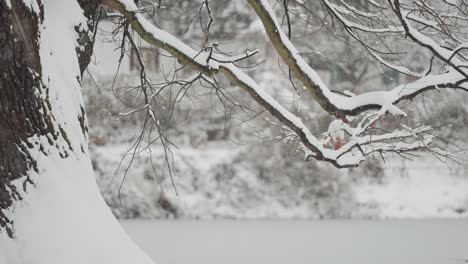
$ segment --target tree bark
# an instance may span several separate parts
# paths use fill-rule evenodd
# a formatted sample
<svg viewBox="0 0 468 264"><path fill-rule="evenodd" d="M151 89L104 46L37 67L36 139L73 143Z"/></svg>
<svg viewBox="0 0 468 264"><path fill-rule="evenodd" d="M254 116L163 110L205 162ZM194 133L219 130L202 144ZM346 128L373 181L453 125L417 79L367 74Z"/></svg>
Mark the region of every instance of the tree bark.
<svg viewBox="0 0 468 264"><path fill-rule="evenodd" d="M40 27L44 17L43 1L37 0L37 5L40 9L34 11L32 6L28 6L22 1L0 1L0 55L0 231L5 230L9 236L13 237L13 220L8 217L6 211L18 200L22 199L29 186L35 186L28 173L32 170L39 174L39 168L35 158L30 153L30 149L35 147L29 138L36 137L46 137L50 146L54 146L62 158L66 158L73 149L70 143L67 133L59 122L57 123L51 111L51 102L48 88L43 82L41 61L39 49L40 33ZM77 53L79 59L81 74L85 70L90 60L93 45L90 33L94 26L93 16L98 5L98 1L83 0L79 1L88 20L88 30L77 30L79 34ZM83 133L87 132L84 107L78 117ZM43 150L45 146L39 146L45 156L49 155ZM60 142L65 142L65 146L59 146ZM18 190L19 185L22 190Z"/></svg>
<svg viewBox="0 0 468 264"><path fill-rule="evenodd" d="M154 263L128 237L104 201L95 181L88 149L86 117L80 85L82 75L90 61L93 44L94 15L100 1L90 0L0 0L0 263L17 264L45 264L58 263L79 264L83 263L94 264L108 263L121 264L135 263L146 264Z"/></svg>
<svg viewBox="0 0 468 264"><path fill-rule="evenodd" d="M22 1L11 1L11 9L5 1L0 1L0 54L0 229L5 229L12 237L12 220L5 215L4 210L9 208L14 201L22 198L13 181L20 180L25 191L27 186L32 183L27 174L30 169L38 170L34 160L29 154L28 150L30 146L27 139L34 135L49 135L52 141L56 134L51 124L52 120L51 116L42 113L48 113L48 104L37 96L45 89L38 74L42 72L39 55L38 35L41 18L30 10Z"/></svg>

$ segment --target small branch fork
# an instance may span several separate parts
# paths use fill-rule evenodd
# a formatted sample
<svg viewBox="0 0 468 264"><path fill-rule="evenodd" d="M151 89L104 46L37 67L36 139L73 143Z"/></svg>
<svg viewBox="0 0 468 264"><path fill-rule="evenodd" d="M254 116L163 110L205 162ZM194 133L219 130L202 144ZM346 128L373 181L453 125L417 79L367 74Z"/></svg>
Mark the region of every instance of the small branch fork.
<svg viewBox="0 0 468 264"><path fill-rule="evenodd" d="M438 154L442 151L429 147L435 138L433 129L426 126L411 128L404 126L391 132L380 131L372 128L376 121L388 114L406 116L404 112L396 106L398 102L411 99L423 92L434 89L450 88L467 90L465 66L460 59L460 48L453 52L436 45L411 27L404 15L399 15L402 26L375 29L368 32L376 33L392 31L393 32L412 34L415 42L428 47L435 55L444 59L453 69L440 74L427 74L414 82L400 85L389 91L380 91L370 92L359 95L343 95L332 92L320 79L318 75L305 61L282 30L267 0L247 0L261 21L272 44L292 73L307 89L324 110L342 120L338 127L350 135L346 143L335 149L328 147L326 140L314 136L300 118L291 113L266 92L250 77L238 68L234 63L254 55L259 51L254 51L233 57L224 56L213 52L213 46L208 43L208 36L205 37L205 47L200 51L196 51L175 37L151 23L138 11L138 7L131 1L123 0L102 0L105 4L115 9L125 17L132 28L140 37L150 44L166 51L178 59L179 63L189 66L198 73L195 79L176 82L182 85L191 84L200 77L216 86L214 76L221 73L234 84L243 89L260 105L281 122L291 133L291 137L298 140L308 159L312 158L329 162L340 168L357 166L371 153L395 152L399 154L424 149ZM351 23L338 13L344 11L338 9L327 0L322 1L345 26L352 35L357 30L366 30L368 28ZM209 1L205 0L201 8L205 5L210 18L203 32L208 35L210 26L213 21ZM148 97L144 106L124 114L146 110L151 112L150 104L153 99ZM347 5L354 16L364 16L365 14ZM142 74L142 86L150 86ZM322 133L321 138L327 138L331 131ZM395 13L400 12L394 5ZM377 8L384 8L376 3Z"/></svg>

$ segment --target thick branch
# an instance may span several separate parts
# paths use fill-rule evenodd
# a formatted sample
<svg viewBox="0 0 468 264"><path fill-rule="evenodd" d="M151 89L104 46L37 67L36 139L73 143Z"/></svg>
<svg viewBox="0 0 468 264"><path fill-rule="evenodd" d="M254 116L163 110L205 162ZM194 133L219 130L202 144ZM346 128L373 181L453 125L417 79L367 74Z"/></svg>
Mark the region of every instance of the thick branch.
<svg viewBox="0 0 468 264"><path fill-rule="evenodd" d="M262 22L265 30L271 42L283 60L288 66L296 77L301 81L314 98L322 107L326 111L337 116L352 115L357 115L365 111L373 109L384 109L393 114L404 114L394 105L403 99L411 99L420 93L427 90L439 88L461 88L460 85L465 79L462 74L443 74L421 79L413 83L406 85L401 85L389 91L380 91L370 92L350 97L334 93L327 87L319 77L316 71L309 66L287 37L282 31L272 9L267 0L247 0ZM409 90L405 87L412 87ZM402 94L403 89L407 90Z"/></svg>
<svg viewBox="0 0 468 264"><path fill-rule="evenodd" d="M324 148L324 143L316 138L299 118L280 105L275 99L268 94L251 78L232 63L229 58L224 58L219 55L211 58L211 52L204 50L197 52L173 36L150 23L141 13L137 12L137 6L130 0L104 0L105 3L123 14L137 33L150 44L165 50L178 59L180 63L191 66L195 70L206 75L212 75L219 72L223 74L233 83L242 88L259 104L267 110L282 123L294 132L304 147L309 157L329 162L338 167L348 167L357 166L370 152L377 151L395 150L407 151L418 148L424 148L433 138L424 137L422 141L416 136L427 131L419 129L404 131L400 131L374 136L353 136L348 143L339 149ZM425 89L453 86L447 82L459 76L455 73L447 73L446 75L436 76L428 76L408 86L399 86L389 92L374 92L352 97L338 96L326 89L321 91L326 91L328 96L333 98L340 105L344 106L348 104L352 107L345 111L340 108L338 113L358 113L370 108L380 109L382 114L388 111L395 113L400 113L398 108L392 105L403 99L407 99ZM377 141L382 141L379 148L365 151L361 147ZM393 147L389 145L403 138L413 138L418 142L408 143L399 142ZM288 51L295 50L290 42L284 42L290 44ZM293 56L298 58L306 65L300 57ZM311 76L309 71L305 76ZM306 66L301 64L301 69ZM336 105L331 105L337 109Z"/></svg>

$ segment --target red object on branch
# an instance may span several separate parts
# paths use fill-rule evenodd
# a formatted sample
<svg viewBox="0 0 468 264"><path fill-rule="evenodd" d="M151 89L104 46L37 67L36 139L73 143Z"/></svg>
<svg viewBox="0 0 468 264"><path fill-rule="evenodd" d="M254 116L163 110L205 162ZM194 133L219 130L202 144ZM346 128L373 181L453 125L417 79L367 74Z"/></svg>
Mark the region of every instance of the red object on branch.
<svg viewBox="0 0 468 264"><path fill-rule="evenodd" d="M332 140L333 149L336 150L340 149L343 145L343 143L341 139L341 138L338 137L333 139Z"/></svg>

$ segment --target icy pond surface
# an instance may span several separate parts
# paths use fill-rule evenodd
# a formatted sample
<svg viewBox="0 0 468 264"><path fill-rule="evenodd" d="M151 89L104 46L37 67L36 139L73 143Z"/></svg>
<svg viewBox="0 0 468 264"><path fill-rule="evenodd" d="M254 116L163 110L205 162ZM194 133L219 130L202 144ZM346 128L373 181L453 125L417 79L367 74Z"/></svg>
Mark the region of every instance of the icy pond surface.
<svg viewBox="0 0 468 264"><path fill-rule="evenodd" d="M468 257L468 220L423 220L361 221L349 220L335 221L195 221L175 220L177 221L121 221L123 226L134 240L159 264L307 264L316 263L324 264L466 264Z"/></svg>

